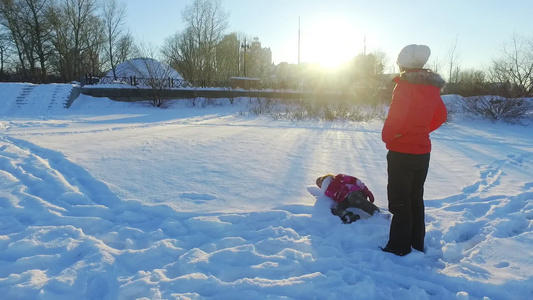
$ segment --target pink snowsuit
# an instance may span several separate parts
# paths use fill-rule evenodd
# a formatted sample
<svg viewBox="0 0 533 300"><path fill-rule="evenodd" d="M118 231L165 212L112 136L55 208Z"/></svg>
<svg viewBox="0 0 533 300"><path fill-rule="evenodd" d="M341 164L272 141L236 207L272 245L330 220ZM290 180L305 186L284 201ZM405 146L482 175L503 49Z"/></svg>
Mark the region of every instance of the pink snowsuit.
<svg viewBox="0 0 533 300"><path fill-rule="evenodd" d="M366 196L371 203L375 202L374 201L374 196L361 180L360 180L355 177L343 174L337 174L332 180L325 191L325 195L331 198L338 203L343 202L351 192L360 191Z"/></svg>

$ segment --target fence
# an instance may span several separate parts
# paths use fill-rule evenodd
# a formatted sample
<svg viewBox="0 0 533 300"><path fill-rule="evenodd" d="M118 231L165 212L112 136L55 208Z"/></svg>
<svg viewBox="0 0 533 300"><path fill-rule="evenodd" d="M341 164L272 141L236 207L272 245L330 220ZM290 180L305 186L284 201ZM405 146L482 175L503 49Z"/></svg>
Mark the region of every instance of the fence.
<svg viewBox="0 0 533 300"><path fill-rule="evenodd" d="M90 74L86 74L82 79L81 84L82 86L86 85L105 84L126 84L134 86L146 87L167 88L194 87L220 87L227 88L231 86L230 81L215 81L199 80L192 82L187 81L183 79L171 78L144 78L135 76L121 77L106 76L100 77L95 77Z"/></svg>
<svg viewBox="0 0 533 300"><path fill-rule="evenodd" d="M88 86L82 89L82 93L97 97L106 97L120 101L141 101L155 97L153 93L157 91L157 97L161 99L183 99L200 97L217 98L256 97L291 99L328 98L337 97L346 97L368 102L389 102L393 86L378 89L362 87L353 87L349 89L323 88L315 89L288 89L282 81L279 85L271 82L268 86L263 86L257 79L249 78L250 82L240 82L245 78L232 78L227 81L214 81L200 80L193 82L186 81L182 79L170 78L163 79L145 78L133 76L125 77L115 77L111 76L95 77L88 74L81 80L81 86ZM105 84L116 84L130 85L130 86L106 87ZM89 87L96 84L101 85L96 89ZM131 86L141 87L133 90ZM192 86L196 89L188 89Z"/></svg>
<svg viewBox="0 0 533 300"><path fill-rule="evenodd" d="M286 99L313 99L321 98L328 99L341 96L338 94L327 93L305 92L277 91L245 90L218 89L166 89L158 91L158 98L167 100L176 99L213 98L222 98L233 99L241 97L267 98ZM93 88L87 86L81 88L81 93L94 97L106 97L118 101L132 102L139 101L144 101L153 99L153 90L149 89L115 88Z"/></svg>

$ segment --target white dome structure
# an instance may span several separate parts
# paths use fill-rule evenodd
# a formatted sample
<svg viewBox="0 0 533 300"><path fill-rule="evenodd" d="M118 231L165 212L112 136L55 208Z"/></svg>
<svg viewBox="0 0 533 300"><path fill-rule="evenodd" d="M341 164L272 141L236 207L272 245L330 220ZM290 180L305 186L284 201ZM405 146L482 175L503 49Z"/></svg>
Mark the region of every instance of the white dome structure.
<svg viewBox="0 0 533 300"><path fill-rule="evenodd" d="M184 85L186 84L181 75L174 69L166 64L151 58L137 58L120 63L116 68L116 80L122 80L125 78L136 77L139 81L140 85L143 85L143 79L160 79L165 80L170 78L179 82L177 85ZM107 80L114 77L112 69L106 75ZM100 83L103 83L103 78Z"/></svg>

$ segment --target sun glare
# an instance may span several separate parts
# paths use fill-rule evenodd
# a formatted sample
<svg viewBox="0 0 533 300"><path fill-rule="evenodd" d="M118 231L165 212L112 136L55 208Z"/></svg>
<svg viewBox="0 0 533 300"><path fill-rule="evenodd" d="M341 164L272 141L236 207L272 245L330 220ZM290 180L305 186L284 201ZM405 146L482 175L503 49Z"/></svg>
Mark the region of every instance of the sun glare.
<svg viewBox="0 0 533 300"><path fill-rule="evenodd" d="M319 20L307 26L302 26L301 43L301 62L317 63L328 68L335 68L351 60L358 54L363 52L362 45L363 41L359 41L359 34L356 34L356 30L353 25L348 22L341 19L329 18Z"/></svg>

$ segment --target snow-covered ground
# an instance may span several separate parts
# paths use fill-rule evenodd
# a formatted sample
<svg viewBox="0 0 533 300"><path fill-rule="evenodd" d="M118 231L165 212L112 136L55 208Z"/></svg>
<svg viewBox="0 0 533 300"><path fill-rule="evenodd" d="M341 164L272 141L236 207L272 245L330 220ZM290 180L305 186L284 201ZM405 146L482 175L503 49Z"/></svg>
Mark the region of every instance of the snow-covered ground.
<svg viewBox="0 0 533 300"><path fill-rule="evenodd" d="M80 96L69 109L43 103L16 106L24 85L0 84L0 289L1 299L375 299L533 299L533 129L529 126L499 124L457 118L432 134L433 152L426 188L427 254L414 252L402 258L378 250L387 242L390 219L379 215L345 225L329 212L327 201L314 184L316 177L328 173L346 173L360 177L376 196L376 204L386 211L386 150L380 136L382 121L351 123L310 121L294 122L245 115L248 98L234 105L188 108L183 100L166 109ZM47 85L34 88L42 93L32 98L48 103L63 88ZM446 95L447 102L461 100Z"/></svg>

